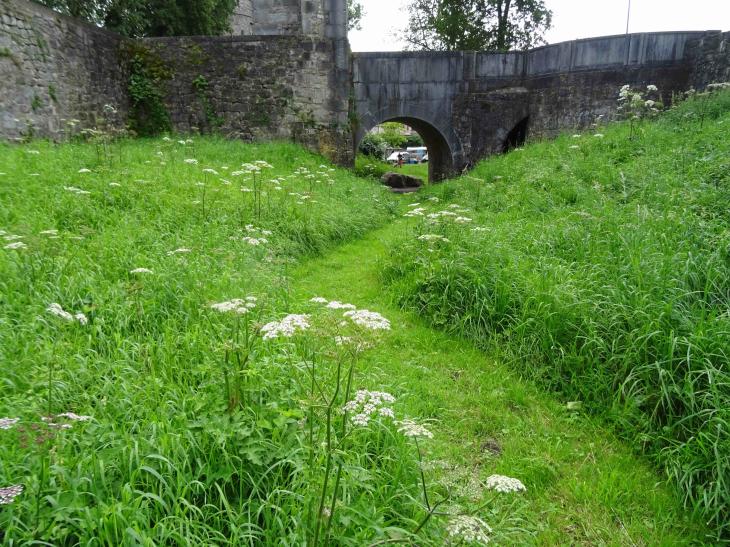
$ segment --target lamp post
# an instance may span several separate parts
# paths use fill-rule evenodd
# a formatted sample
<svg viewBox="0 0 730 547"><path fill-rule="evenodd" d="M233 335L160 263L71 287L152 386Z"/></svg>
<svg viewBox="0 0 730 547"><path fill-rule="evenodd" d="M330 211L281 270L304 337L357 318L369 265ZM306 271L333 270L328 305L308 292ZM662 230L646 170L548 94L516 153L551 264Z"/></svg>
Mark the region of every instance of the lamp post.
<svg viewBox="0 0 730 547"><path fill-rule="evenodd" d="M627 13L626 30L626 34L629 34L630 19L631 11L631 0L628 0L628 9Z"/></svg>

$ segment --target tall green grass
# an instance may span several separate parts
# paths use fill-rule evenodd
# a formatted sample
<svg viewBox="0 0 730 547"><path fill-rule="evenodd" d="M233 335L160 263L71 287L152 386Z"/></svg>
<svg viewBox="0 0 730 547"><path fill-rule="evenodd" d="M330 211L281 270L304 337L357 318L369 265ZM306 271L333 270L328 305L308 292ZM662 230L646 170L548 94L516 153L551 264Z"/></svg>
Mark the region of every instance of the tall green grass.
<svg viewBox="0 0 730 547"><path fill-rule="evenodd" d="M650 456L678 488L687 507L699 512L715 531L717 540L730 538L730 255L730 96L727 92L691 100L664 114L656 123L642 123L634 140L627 125L602 126L580 135L566 135L551 143L539 143L478 165L470 175L434 188L419 196L413 234L397 242L381 274L402 306L416 310L435 325L474 340L575 407L601 415L637 449ZM428 215L455 203L467 209L450 209L465 218L458 224L452 215L429 220ZM449 241L418 240L424 234L441 235Z"/></svg>
<svg viewBox="0 0 730 547"><path fill-rule="evenodd" d="M321 163L322 159L288 144L248 145L216 139L160 140L121 141L105 146L36 142L21 146L0 145L0 416L20 419L0 432L0 488L18 484L26 490L11 503L0 506L0 543L7 545L259 545L321 543L357 545L415 531L425 515L415 448L391 420L374 420L370 428L353 428L347 415L337 412L362 384L356 370L357 350L334 344L336 334L376 343L377 337L312 304L292 301L288 273L295 262L357 237L393 218L398 203L382 187ZM263 340L261 326L288 313L310 313L312 328L290 339ZM253 296L258 306L242 316L213 310L211 304ZM67 321L46 311L53 302L72 314L83 313L87 322ZM256 173L241 164L267 161ZM69 412L90 418L82 421L57 416Z"/></svg>

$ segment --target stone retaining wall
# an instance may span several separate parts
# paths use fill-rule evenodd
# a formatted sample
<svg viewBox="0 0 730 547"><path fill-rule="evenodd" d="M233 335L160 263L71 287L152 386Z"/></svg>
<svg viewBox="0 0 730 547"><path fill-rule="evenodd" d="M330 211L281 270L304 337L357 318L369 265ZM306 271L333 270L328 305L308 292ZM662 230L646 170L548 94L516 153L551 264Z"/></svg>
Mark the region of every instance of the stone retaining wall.
<svg viewBox="0 0 730 547"><path fill-rule="evenodd" d="M61 15L31 2L10 0L0 0L0 136L12 139L33 135L54 138L61 137L69 131L76 131L81 127L94 127L103 113L105 104L114 105L125 119L128 103L126 91L126 77L117 60L117 53L121 40L119 36ZM75 123L75 130L70 127L69 122Z"/></svg>

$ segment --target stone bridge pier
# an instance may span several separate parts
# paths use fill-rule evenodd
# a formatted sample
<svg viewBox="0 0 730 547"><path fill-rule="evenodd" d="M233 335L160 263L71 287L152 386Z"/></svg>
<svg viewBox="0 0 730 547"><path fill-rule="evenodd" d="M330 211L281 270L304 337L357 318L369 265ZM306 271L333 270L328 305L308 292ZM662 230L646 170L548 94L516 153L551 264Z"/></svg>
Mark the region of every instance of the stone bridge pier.
<svg viewBox="0 0 730 547"><path fill-rule="evenodd" d="M398 121L409 125L422 136L429 150L429 172L431 181L438 181L460 172L485 157L522 144L528 136L535 138L555 136L559 131L586 128L601 116L606 120L615 116L619 88L626 83L635 86L657 85L666 103L670 101L673 93L685 91L692 86L700 88L727 75L730 64L730 33L708 31L630 34L565 42L522 52L497 53L475 52L417 52L357 53L353 55L354 110L357 121L354 137L355 148L370 129L385 121Z"/></svg>

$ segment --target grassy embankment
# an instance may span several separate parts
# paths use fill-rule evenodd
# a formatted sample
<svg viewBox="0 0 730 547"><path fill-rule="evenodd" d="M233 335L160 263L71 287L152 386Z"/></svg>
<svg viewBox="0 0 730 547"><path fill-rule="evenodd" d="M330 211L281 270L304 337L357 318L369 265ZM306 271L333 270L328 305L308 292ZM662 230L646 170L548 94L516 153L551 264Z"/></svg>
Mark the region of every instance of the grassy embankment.
<svg viewBox="0 0 730 547"><path fill-rule="evenodd" d="M703 537L703 528L685 516L675 498L645 463L589 419L540 393L507 365L486 357L468 343L432 330L413 315L394 308L380 286L378 257L385 257L385 243L399 239L408 222L400 221L367 235L406 210L405 203L374 184L322 165L320 159L290 145L248 145L211 139L186 144L160 140L122 141L107 149L79 144L56 146L46 143L0 147L0 226L3 243L0 253L0 419L0 487L20 485L24 491L0 508L0 539L9 545L41 540L53 544L316 544L358 545L397 540L437 546L450 542L447 529L456 515L477 516L493 526L492 539L507 543L676 544ZM379 406L393 410L373 415L365 427L339 411L358 388L392 392L396 401ZM391 330L375 330L309 300L317 295L382 312L391 322ZM499 495L486 487L486 478L497 472L521 479L528 492ZM304 314L288 324L295 336L264 339L264 325L288 314ZM231 301L232 311L219 311L210 305L255 296L255 308ZM401 423L409 417L435 434L433 440L417 426ZM257 160L267 161L273 168L241 168ZM47 311L55 303L68 314Z"/></svg>
<svg viewBox="0 0 730 547"><path fill-rule="evenodd" d="M602 416L631 447L648 455L681 492L685 505L711 524L717 539L730 537L730 215L730 97L727 92L685 102L653 123L642 124L633 140L627 123L538 144L480 164L470 175L433 188L417 197L424 209L416 212L412 230L395 242L383 278L401 305L428 319L431 324L472 341L507 364L517 375L534 381L579 412Z"/></svg>

